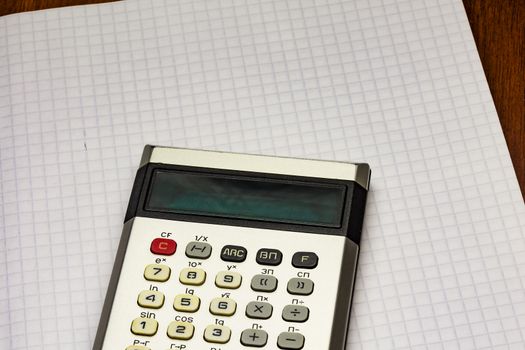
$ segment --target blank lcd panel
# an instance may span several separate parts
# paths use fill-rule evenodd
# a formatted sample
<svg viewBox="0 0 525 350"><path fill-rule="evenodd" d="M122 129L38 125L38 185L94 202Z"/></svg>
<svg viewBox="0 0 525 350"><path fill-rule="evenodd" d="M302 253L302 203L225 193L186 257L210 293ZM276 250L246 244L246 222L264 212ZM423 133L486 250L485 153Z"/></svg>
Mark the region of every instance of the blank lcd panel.
<svg viewBox="0 0 525 350"><path fill-rule="evenodd" d="M185 172L156 170L153 175L151 187L145 209L151 211L155 211L254 220L331 227L340 227L344 204L346 185L274 179Z"/></svg>

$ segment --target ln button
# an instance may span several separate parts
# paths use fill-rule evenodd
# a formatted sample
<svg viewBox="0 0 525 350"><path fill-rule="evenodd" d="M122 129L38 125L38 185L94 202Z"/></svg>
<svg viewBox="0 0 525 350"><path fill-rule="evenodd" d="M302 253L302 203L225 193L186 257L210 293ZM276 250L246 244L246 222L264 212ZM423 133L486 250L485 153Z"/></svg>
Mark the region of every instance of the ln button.
<svg viewBox="0 0 525 350"><path fill-rule="evenodd" d="M301 268L312 269L316 267L318 263L318 257L315 253L311 252L298 252L293 255L292 260L292 265L297 268Z"/></svg>
<svg viewBox="0 0 525 350"><path fill-rule="evenodd" d="M150 251L155 254L164 255L172 255L176 252L177 244L174 240L162 238L157 238L153 240L151 244Z"/></svg>

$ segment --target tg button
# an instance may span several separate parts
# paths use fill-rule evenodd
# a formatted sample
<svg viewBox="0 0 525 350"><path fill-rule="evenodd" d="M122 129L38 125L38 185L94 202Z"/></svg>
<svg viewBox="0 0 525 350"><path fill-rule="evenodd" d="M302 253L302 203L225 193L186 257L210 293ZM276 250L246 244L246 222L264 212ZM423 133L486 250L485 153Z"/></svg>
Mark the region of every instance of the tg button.
<svg viewBox="0 0 525 350"><path fill-rule="evenodd" d="M150 248L150 251L155 254L164 255L172 255L176 252L177 244L174 240L162 238L157 238L152 241Z"/></svg>

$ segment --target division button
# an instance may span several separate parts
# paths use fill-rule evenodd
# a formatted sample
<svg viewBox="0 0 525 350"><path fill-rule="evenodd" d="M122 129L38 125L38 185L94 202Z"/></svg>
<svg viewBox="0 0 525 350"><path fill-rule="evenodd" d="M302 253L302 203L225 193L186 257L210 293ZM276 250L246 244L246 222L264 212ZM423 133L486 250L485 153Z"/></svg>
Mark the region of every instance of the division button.
<svg viewBox="0 0 525 350"><path fill-rule="evenodd" d="M268 335L265 331L261 330L253 329L245 329L241 334L241 338L240 340L242 345L250 347L262 347L266 345L268 337Z"/></svg>
<svg viewBox="0 0 525 350"><path fill-rule="evenodd" d="M318 263L318 257L315 253L311 252L298 252L293 255L292 260L292 265L297 268L301 268L312 269L316 267Z"/></svg>
<svg viewBox="0 0 525 350"><path fill-rule="evenodd" d="M192 338L194 333L194 325L188 322L174 321L169 324L167 331L167 336L172 339L183 340L188 340Z"/></svg>
<svg viewBox="0 0 525 350"><path fill-rule="evenodd" d="M195 312L199 309L200 305L200 298L196 296L188 294L180 294L175 296L174 302L173 306L176 311L187 312Z"/></svg>
<svg viewBox="0 0 525 350"><path fill-rule="evenodd" d="M144 275L145 279L151 281L164 282L168 280L170 278L171 270L168 266L159 264L149 264L151 265L147 265L144 271Z"/></svg>
<svg viewBox="0 0 525 350"><path fill-rule="evenodd" d="M231 335L231 331L228 327L220 325L210 325L205 328L204 334L204 338L207 342L223 344L229 342Z"/></svg>
<svg viewBox="0 0 525 350"><path fill-rule="evenodd" d="M143 290L139 295L137 301L138 305L142 307L148 308L152 308L157 309L162 307L164 303L164 294L158 291L148 290Z"/></svg>
<svg viewBox="0 0 525 350"><path fill-rule="evenodd" d="M157 238L152 241L150 248L150 250L153 254L166 255L172 255L176 252L177 244L174 240L162 238Z"/></svg>
<svg viewBox="0 0 525 350"><path fill-rule="evenodd" d="M299 305L287 305L283 310L282 314L282 318L286 321L293 322L304 322L308 320L309 316L309 310L307 307Z"/></svg>
<svg viewBox="0 0 525 350"><path fill-rule="evenodd" d="M289 332L282 332L278 337L277 344L280 349L291 349L295 350L302 349L304 345L304 337L302 334Z"/></svg>
<svg viewBox="0 0 525 350"><path fill-rule="evenodd" d="M290 294L297 295L311 295L314 289L314 284L311 280L303 278L293 278L291 279L290 279L287 285L287 290Z"/></svg>
<svg viewBox="0 0 525 350"><path fill-rule="evenodd" d="M267 319L271 317L272 315L273 310L273 306L271 304L264 302L259 302L253 301L249 303L248 303L246 307L246 316L250 318L257 319Z"/></svg>
<svg viewBox="0 0 525 350"><path fill-rule="evenodd" d="M133 320L131 326L131 332L137 335L152 336L156 334L158 327L158 323L155 319L149 318L141 317Z"/></svg>
<svg viewBox="0 0 525 350"><path fill-rule="evenodd" d="M246 248L239 246L231 245L227 245L222 248L221 253L221 258L223 261L234 262L242 262L246 260L247 252Z"/></svg>
<svg viewBox="0 0 525 350"><path fill-rule="evenodd" d="M276 290L278 284L278 280L274 276L268 275L256 275L252 278L251 283L251 287L254 291L267 292L272 292Z"/></svg>
<svg viewBox="0 0 525 350"><path fill-rule="evenodd" d="M206 273L204 270L197 268L185 268L183 269L182 269L179 276L179 280L182 284L189 285L199 286L202 285L205 281L206 277Z"/></svg>
<svg viewBox="0 0 525 350"><path fill-rule="evenodd" d="M236 289L240 287L242 281L242 277L239 273L231 271L220 271L216 276L215 282L216 286L220 288L231 289Z"/></svg>
<svg viewBox="0 0 525 350"><path fill-rule="evenodd" d="M257 253L256 257L256 261L258 264L265 265L277 266L278 265L282 262L282 254L279 250L275 249L261 248Z"/></svg>
<svg viewBox="0 0 525 350"><path fill-rule="evenodd" d="M212 252L212 247L210 244L202 242L190 242L186 247L185 253L187 257L191 258L200 259L205 259L209 258Z"/></svg>
<svg viewBox="0 0 525 350"><path fill-rule="evenodd" d="M213 315L226 316L230 316L234 314L235 313L237 304L236 303L233 299L227 298L215 298L211 301L209 310Z"/></svg>

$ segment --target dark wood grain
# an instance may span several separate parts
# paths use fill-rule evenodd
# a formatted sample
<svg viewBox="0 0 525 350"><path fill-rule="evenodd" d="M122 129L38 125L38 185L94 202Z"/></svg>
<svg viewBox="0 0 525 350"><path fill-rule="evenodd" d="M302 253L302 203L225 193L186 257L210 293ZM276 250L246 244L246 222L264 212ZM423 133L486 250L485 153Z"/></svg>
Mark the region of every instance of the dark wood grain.
<svg viewBox="0 0 525 350"><path fill-rule="evenodd" d="M503 130L521 188L522 193L525 198L525 0L463 0L482 63L496 107ZM8 0L0 3L0 15L19 12L63 6L109 2L105 0Z"/></svg>

